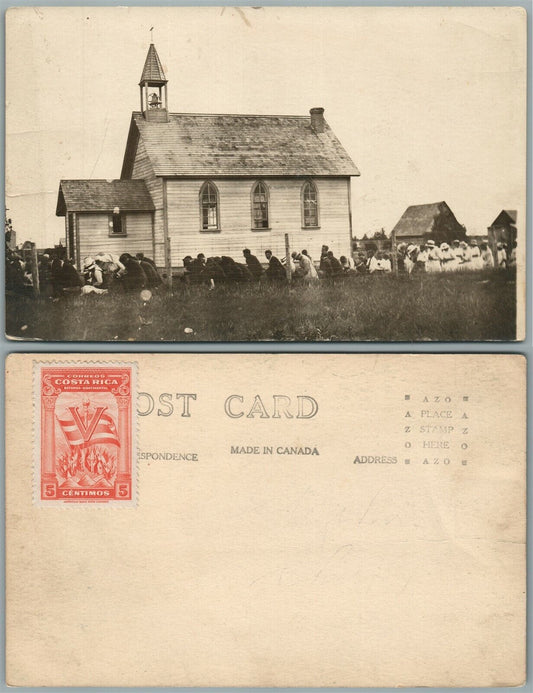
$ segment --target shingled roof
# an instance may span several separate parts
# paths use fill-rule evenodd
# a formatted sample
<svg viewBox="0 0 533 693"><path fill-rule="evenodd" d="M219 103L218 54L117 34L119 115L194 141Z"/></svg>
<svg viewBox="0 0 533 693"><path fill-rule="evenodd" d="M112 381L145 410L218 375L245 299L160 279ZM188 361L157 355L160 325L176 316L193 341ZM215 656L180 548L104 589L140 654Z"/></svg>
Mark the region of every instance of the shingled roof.
<svg viewBox="0 0 533 693"><path fill-rule="evenodd" d="M517 210L502 210L493 222L491 226L500 226L509 224L516 225L517 219Z"/></svg>
<svg viewBox="0 0 533 693"><path fill-rule="evenodd" d="M408 207L394 228L397 238L404 236L423 236L432 233L435 218L445 209L451 212L445 201L419 205L413 205Z"/></svg>
<svg viewBox="0 0 533 693"><path fill-rule="evenodd" d="M146 82L151 83L166 83L167 81L163 70L162 65L156 50L154 44L150 44L139 84L141 85Z"/></svg>
<svg viewBox="0 0 533 693"><path fill-rule="evenodd" d="M121 211L129 212L154 211L154 205L144 180L61 180L59 188L56 215L62 216L71 211L96 212L112 212L115 207L119 207Z"/></svg>
<svg viewBox="0 0 533 693"><path fill-rule="evenodd" d="M311 128L310 116L245 115L169 114L169 122L148 122L136 111L133 116L122 172L123 178L131 175L138 138L142 140L156 176L197 176L201 177L224 176L358 176L359 171L326 122L322 133Z"/></svg>

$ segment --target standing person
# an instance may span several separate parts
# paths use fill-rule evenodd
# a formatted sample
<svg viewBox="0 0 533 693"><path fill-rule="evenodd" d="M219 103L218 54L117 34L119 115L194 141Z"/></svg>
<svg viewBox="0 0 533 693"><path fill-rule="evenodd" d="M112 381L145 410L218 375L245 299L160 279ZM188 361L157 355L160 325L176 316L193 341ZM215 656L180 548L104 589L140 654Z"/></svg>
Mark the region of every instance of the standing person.
<svg viewBox="0 0 533 693"><path fill-rule="evenodd" d="M464 252L459 240L455 239L452 243L451 250L455 258L455 262L454 269L457 270L459 269L464 260Z"/></svg>
<svg viewBox="0 0 533 693"><path fill-rule="evenodd" d="M481 256L481 252L476 240L472 239L470 246L470 259L471 269L477 271L483 269L483 262Z"/></svg>
<svg viewBox="0 0 533 693"><path fill-rule="evenodd" d="M506 251L502 242L498 242L497 245L496 259L497 263L497 267L503 269L507 267L507 255Z"/></svg>
<svg viewBox="0 0 533 693"><path fill-rule="evenodd" d="M282 264L278 258L272 254L272 250L266 250L265 255L269 265L266 271L267 278L271 281L282 281L286 279L286 273L284 268Z"/></svg>
<svg viewBox="0 0 533 693"><path fill-rule="evenodd" d="M254 280L255 281L259 281L263 274L263 268L261 264L256 256L252 255L250 249L246 248L242 251L245 258L246 264Z"/></svg>
<svg viewBox="0 0 533 693"><path fill-rule="evenodd" d="M517 257L517 242L513 240L512 246L511 253L510 253L508 266L511 267L516 267Z"/></svg>
<svg viewBox="0 0 533 693"><path fill-rule="evenodd" d="M409 276L414 270L416 266L416 262L419 251L418 247L412 243L409 243L405 249L404 260L404 267Z"/></svg>
<svg viewBox="0 0 533 693"><path fill-rule="evenodd" d="M494 266L494 259L493 254L491 250L486 242L482 242L480 245L481 257L483 264L483 268L488 269L492 269Z"/></svg>
<svg viewBox="0 0 533 693"><path fill-rule="evenodd" d="M51 272L51 263L49 253L42 254L38 267L40 292L41 296L48 298L52 297L53 293L53 288Z"/></svg>
<svg viewBox="0 0 533 693"><path fill-rule="evenodd" d="M460 246L462 253L462 259L458 269L462 271L471 269L471 250L468 244L464 241L460 242Z"/></svg>
<svg viewBox="0 0 533 693"><path fill-rule="evenodd" d="M441 266L440 253L433 239L429 239L426 244L428 249L428 257L426 263L426 271L432 273L441 272Z"/></svg>
<svg viewBox="0 0 533 693"><path fill-rule="evenodd" d="M426 266L429 255L429 250L425 244L421 244L420 248L416 254L416 259L415 264L414 271L418 273L426 273Z"/></svg>
<svg viewBox="0 0 533 693"><path fill-rule="evenodd" d="M440 256L442 271L445 272L453 272L456 268L456 259L455 255L453 251L447 243L443 242L440 246Z"/></svg>

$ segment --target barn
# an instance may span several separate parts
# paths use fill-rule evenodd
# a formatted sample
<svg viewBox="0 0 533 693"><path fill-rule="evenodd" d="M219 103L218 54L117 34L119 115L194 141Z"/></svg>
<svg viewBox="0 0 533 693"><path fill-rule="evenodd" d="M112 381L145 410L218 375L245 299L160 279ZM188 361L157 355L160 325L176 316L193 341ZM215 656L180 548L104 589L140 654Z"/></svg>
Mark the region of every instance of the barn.
<svg viewBox="0 0 533 693"><path fill-rule="evenodd" d="M325 120L323 108L311 108L308 116L169 113L168 107L167 80L154 44L150 44L140 82L140 110L132 113L120 180L61 180L59 187L56 215L64 217L67 252L80 268L84 257L100 251L119 254L141 252L154 258L158 266L168 271L181 266L185 255L228 255L240 260L245 247L262 259L266 248L281 256L285 253L285 234L289 234L292 249L307 248L312 257L319 257L321 245L326 243L337 255L350 254L352 235L351 180L359 171Z"/></svg>
<svg viewBox="0 0 533 693"><path fill-rule="evenodd" d="M465 240L466 230L464 226L458 222L454 214L445 201L440 202L409 206L393 229L397 244L403 242L418 245L422 244L431 238L438 244L445 242L450 243L454 240Z"/></svg>

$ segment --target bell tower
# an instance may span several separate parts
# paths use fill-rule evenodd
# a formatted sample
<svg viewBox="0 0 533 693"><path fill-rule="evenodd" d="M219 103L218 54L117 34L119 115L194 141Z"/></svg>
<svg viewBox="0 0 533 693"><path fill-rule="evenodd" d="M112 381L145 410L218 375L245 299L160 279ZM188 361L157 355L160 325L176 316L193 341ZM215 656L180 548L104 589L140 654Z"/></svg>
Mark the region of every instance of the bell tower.
<svg viewBox="0 0 533 693"><path fill-rule="evenodd" d="M139 85L140 89L141 112L143 116L147 121L156 122L168 122L167 83L160 59L152 42L149 47L144 67Z"/></svg>

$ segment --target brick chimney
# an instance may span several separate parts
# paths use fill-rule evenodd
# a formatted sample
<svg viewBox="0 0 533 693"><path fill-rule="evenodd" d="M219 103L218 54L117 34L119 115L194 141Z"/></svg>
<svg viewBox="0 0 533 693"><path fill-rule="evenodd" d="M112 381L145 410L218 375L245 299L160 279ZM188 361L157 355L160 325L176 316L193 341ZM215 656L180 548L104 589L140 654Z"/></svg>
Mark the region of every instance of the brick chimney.
<svg viewBox="0 0 533 693"><path fill-rule="evenodd" d="M310 108L311 126L315 133L323 133L325 128L324 112L324 108L320 107Z"/></svg>

